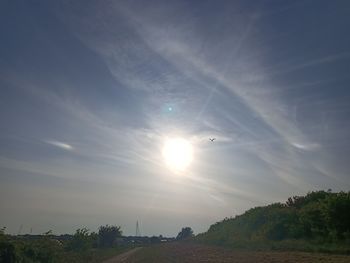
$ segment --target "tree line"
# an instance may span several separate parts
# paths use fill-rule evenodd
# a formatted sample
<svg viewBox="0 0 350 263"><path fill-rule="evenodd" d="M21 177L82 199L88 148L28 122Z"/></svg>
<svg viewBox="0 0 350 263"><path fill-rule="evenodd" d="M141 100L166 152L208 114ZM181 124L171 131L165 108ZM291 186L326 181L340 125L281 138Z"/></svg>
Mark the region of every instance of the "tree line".
<svg viewBox="0 0 350 263"><path fill-rule="evenodd" d="M0 228L0 262L13 263L49 263L72 262L80 263L81 262L100 262L102 258L110 257L134 246L132 244L123 242L121 227L114 225L99 226L98 232L92 232L86 228L77 229L74 235L63 235L64 238L54 236L51 230L39 236L13 236L5 234L5 228ZM185 240L194 236L191 227L183 227L174 240ZM162 242L163 236L143 237L141 239L150 244L156 244Z"/></svg>
<svg viewBox="0 0 350 263"><path fill-rule="evenodd" d="M110 225L100 226L98 232L90 232L87 228L83 228L76 230L75 234L69 239L65 241L60 241L53 238L52 231L45 232L39 239L31 240L21 239L5 234L5 228L0 229L0 262L5 262L9 263L22 262L28 263L41 262L51 263L58 262L85 262L93 257L93 254L100 249L106 249L114 247L116 239L122 236L122 232L119 226Z"/></svg>
<svg viewBox="0 0 350 263"><path fill-rule="evenodd" d="M310 192L305 196L295 196L290 198L284 203L276 203L262 207L256 207L249 210L244 213L233 218L225 218L223 221L213 224L206 233L197 236L197 240L212 243L231 246L238 246L243 243L246 247L250 244L268 241L283 241L288 240L305 241L315 244L340 244L347 247L347 251L350 251L350 192L344 192L334 193L330 190L326 191L320 191Z"/></svg>

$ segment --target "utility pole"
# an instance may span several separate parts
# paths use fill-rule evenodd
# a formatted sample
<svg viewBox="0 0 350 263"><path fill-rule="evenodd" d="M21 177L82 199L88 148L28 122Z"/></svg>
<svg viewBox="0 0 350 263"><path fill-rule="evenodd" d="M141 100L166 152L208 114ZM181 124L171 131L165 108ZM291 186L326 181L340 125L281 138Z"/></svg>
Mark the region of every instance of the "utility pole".
<svg viewBox="0 0 350 263"><path fill-rule="evenodd" d="M137 237L141 236L139 225L138 220L136 223L136 231L135 236Z"/></svg>
<svg viewBox="0 0 350 263"><path fill-rule="evenodd" d="M23 224L21 224L18 231L17 235L20 235L22 231L23 227Z"/></svg>

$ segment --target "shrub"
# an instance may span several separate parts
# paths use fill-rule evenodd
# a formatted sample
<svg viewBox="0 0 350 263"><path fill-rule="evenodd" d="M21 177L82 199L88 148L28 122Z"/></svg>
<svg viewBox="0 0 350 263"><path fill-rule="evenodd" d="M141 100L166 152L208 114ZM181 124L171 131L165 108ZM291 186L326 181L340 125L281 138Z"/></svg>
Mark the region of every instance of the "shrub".
<svg viewBox="0 0 350 263"><path fill-rule="evenodd" d="M104 226L100 226L98 234L99 245L102 247L112 247L114 242L117 237L121 237L122 233L119 226L111 226L108 225Z"/></svg>
<svg viewBox="0 0 350 263"><path fill-rule="evenodd" d="M77 229L75 234L73 236L72 240L69 241L67 245L68 250L83 251L85 251L91 248L93 248L92 247L95 237L94 233L92 233L90 234L88 229L86 228L80 228L82 229Z"/></svg>

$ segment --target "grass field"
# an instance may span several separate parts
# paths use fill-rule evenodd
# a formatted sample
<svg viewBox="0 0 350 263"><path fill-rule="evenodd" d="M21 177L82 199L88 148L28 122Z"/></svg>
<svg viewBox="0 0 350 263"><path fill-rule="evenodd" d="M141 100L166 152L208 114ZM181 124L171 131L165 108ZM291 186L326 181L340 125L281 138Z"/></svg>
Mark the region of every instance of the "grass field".
<svg viewBox="0 0 350 263"><path fill-rule="evenodd" d="M82 253L74 252L66 252L60 255L60 258L55 261L56 262L60 262L81 263L85 263L87 262L92 263L96 263L101 262L110 258L126 252L132 248L128 248L126 247L124 248L115 248L97 249L93 249L88 251L80 252Z"/></svg>
<svg viewBox="0 0 350 263"><path fill-rule="evenodd" d="M290 263L294 262L307 263L319 262L340 263L350 263L350 256L342 255L334 255L314 253L296 252L259 251L237 250L231 250L218 247L187 243L170 243L160 245L147 247L143 248L128 258L127 262L131 263L138 262L146 263L151 262L163 263L164 262L180 263L209 262L222 262L245 263L253 263L257 262L266 263Z"/></svg>

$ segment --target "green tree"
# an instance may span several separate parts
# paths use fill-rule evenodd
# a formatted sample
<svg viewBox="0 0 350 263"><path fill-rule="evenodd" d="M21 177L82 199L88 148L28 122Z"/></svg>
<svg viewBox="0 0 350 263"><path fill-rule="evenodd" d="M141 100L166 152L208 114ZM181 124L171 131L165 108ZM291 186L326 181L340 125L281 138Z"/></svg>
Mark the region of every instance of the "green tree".
<svg viewBox="0 0 350 263"><path fill-rule="evenodd" d="M120 226L111 226L107 225L105 226L100 226L98 234L99 241L99 245L103 247L112 247L114 242L117 237L121 237L122 233Z"/></svg>
<svg viewBox="0 0 350 263"><path fill-rule="evenodd" d="M333 243L335 246L339 244L341 248L345 244L350 244L350 192L333 193L331 190L326 191L320 191L310 192L305 196L296 196L289 198L285 204L277 203L262 207L257 207L250 209L243 214L224 220L213 225L209 228L208 232L198 236L198 240L215 244L239 246L256 242L262 242L262 244L269 240L278 241L297 239L299 240L294 242L308 242L321 245Z"/></svg>
<svg viewBox="0 0 350 263"><path fill-rule="evenodd" d="M193 231L190 227L184 227L178 234L176 238L176 239L180 240L187 239L194 236Z"/></svg>
<svg viewBox="0 0 350 263"><path fill-rule="evenodd" d="M325 201L324 206L324 215L326 223L329 227L331 232L332 230L335 234L337 239L343 239L348 237L350 233L350 192L346 193L342 192L330 195Z"/></svg>

